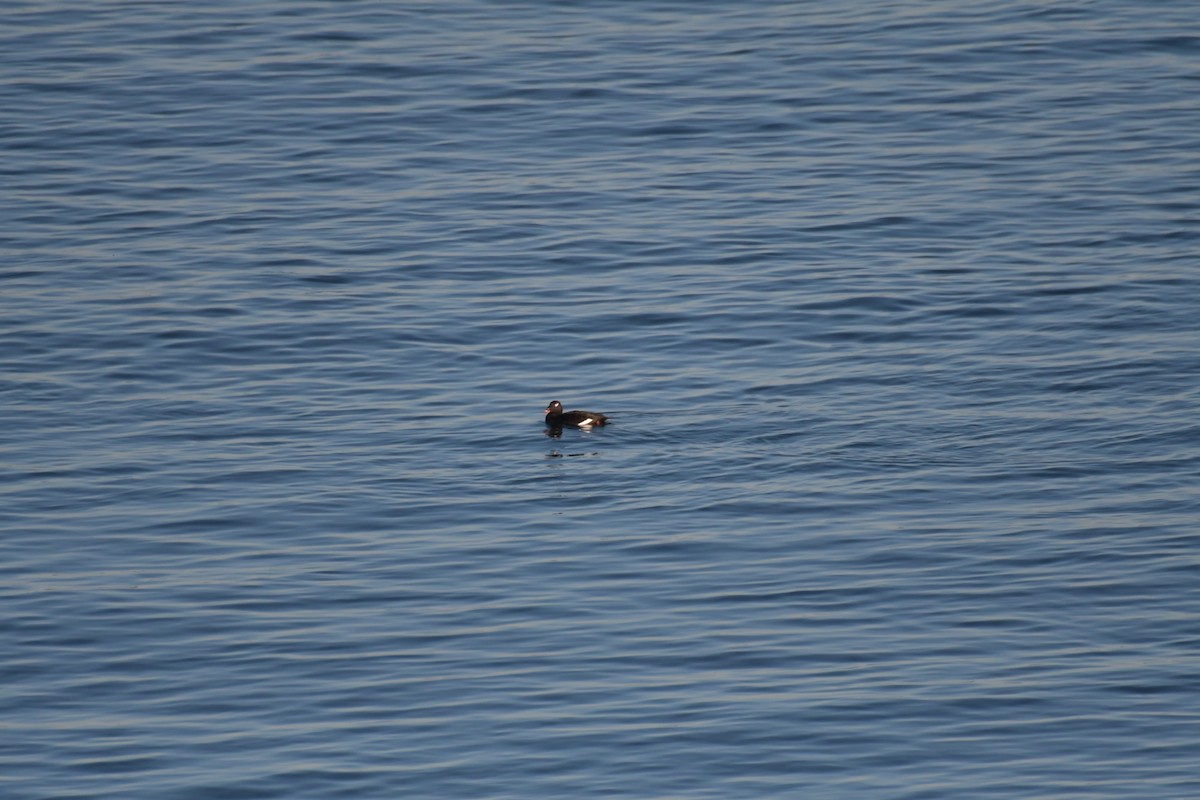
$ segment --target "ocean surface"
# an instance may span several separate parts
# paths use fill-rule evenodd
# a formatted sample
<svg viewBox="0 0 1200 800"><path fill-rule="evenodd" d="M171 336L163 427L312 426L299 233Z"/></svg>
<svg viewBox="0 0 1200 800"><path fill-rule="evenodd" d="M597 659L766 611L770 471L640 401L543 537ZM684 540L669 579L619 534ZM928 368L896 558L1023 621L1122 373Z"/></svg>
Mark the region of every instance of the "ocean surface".
<svg viewBox="0 0 1200 800"><path fill-rule="evenodd" d="M1194 799L1200 796L1200 24L1194 2L484 2L138 2L9 0L0 15L0 798L163 800L390 798ZM550 400L611 415L609 427L550 435L541 418Z"/></svg>

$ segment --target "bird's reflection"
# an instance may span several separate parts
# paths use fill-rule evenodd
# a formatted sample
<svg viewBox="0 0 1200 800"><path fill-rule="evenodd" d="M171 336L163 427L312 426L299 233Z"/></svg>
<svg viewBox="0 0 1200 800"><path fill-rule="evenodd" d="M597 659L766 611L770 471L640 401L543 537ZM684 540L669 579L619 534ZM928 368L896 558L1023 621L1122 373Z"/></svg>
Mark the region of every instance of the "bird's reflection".
<svg viewBox="0 0 1200 800"><path fill-rule="evenodd" d="M547 458L557 458L581 456L592 456L599 454L596 452L580 452L568 453L561 452L557 447L550 450L547 454ZM557 440L561 438L563 430L563 426L548 425L543 431L544 435L549 438ZM581 429L581 433L587 434L591 432Z"/></svg>
<svg viewBox="0 0 1200 800"><path fill-rule="evenodd" d="M564 453L556 449L553 449L548 452L546 457L551 458L577 457L584 456L594 456L599 454L596 452Z"/></svg>

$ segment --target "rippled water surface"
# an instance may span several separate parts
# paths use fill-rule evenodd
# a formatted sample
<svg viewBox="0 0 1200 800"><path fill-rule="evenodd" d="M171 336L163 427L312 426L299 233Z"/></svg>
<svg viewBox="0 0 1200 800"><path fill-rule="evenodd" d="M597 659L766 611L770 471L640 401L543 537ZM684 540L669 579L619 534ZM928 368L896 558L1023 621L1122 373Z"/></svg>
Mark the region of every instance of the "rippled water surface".
<svg viewBox="0 0 1200 800"><path fill-rule="evenodd" d="M0 457L0 796L7 798L1197 798L1200 732L1200 334L1200 32L1193 3L608 3L26 2L0 9ZM551 399L611 415L609 427L547 436L541 410Z"/></svg>

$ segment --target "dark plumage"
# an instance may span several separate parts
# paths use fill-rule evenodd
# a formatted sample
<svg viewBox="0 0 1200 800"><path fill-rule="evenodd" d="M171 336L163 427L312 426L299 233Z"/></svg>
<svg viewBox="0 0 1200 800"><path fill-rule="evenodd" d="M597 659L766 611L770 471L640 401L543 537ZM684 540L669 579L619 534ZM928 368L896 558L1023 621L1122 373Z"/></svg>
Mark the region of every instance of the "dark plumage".
<svg viewBox="0 0 1200 800"><path fill-rule="evenodd" d="M561 427L565 425L581 427L604 426L607 421L606 415L587 411L575 410L564 412L562 404L558 401L552 401L545 411L545 423L552 428Z"/></svg>

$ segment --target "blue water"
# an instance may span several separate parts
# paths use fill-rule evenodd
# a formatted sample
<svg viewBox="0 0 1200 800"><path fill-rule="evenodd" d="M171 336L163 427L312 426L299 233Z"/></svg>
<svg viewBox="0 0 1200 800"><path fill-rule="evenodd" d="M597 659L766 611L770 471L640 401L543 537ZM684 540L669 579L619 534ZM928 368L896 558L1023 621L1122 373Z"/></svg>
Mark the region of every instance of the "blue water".
<svg viewBox="0 0 1200 800"><path fill-rule="evenodd" d="M1200 36L1194 3L688 3L24 2L0 9L0 797L6 798L947 798L1196 798L1200 793L1200 93ZM611 415L609 427L546 436L541 411L550 400Z"/></svg>

